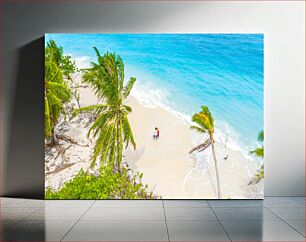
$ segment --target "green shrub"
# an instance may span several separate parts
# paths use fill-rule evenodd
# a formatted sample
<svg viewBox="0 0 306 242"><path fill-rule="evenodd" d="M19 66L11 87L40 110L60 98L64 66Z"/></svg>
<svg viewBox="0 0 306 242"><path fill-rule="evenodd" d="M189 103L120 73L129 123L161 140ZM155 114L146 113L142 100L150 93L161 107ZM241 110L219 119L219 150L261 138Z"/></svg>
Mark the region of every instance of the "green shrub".
<svg viewBox="0 0 306 242"><path fill-rule="evenodd" d="M118 172L114 172L112 168L107 166L102 166L99 171L99 174L97 175L88 174L82 170L70 181L65 183L60 190L56 191L48 188L45 193L45 198L48 199L154 199L152 192L148 192L148 186L141 183L142 174L138 173L137 174L129 175L129 170L126 168L122 168L121 174Z"/></svg>

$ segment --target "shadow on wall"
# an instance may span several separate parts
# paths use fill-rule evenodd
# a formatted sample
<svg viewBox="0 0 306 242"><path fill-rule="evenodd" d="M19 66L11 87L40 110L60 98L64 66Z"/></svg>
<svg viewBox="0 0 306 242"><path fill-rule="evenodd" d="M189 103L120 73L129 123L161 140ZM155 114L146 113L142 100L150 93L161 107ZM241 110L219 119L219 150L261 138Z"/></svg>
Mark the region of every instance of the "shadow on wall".
<svg viewBox="0 0 306 242"><path fill-rule="evenodd" d="M44 36L18 49L18 64L15 83L15 96L9 99L13 102L10 119L10 128L8 135L7 159L2 172L4 179L3 195L10 197L39 198L44 198Z"/></svg>

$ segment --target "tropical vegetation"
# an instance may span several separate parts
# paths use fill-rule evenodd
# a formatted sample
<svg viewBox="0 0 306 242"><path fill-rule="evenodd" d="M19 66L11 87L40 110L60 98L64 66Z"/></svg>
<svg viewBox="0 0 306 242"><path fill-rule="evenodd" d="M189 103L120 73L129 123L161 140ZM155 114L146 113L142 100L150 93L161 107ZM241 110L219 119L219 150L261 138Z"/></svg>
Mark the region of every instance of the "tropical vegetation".
<svg viewBox="0 0 306 242"><path fill-rule="evenodd" d="M139 173L132 175L129 174L130 170L124 167L121 169L121 173L113 172L112 167L108 166L101 166L98 175L90 174L82 170L70 181L64 184L64 185L59 191L55 191L49 188L45 191L45 199L152 199L156 198L152 192L148 192L148 186L141 183L142 174Z"/></svg>
<svg viewBox="0 0 306 242"><path fill-rule="evenodd" d="M123 149L131 145L135 149L136 145L130 124L128 118L128 114L132 112L132 108L125 103L137 78L131 77L124 86L124 63L120 56L113 53L106 53L102 56L96 47L94 47L97 57L97 63L91 63L91 68L83 69L83 82L92 88L100 103L95 105L84 107L80 107L79 100L80 96L77 90L78 86L71 75L77 71L79 71L71 57L63 54L63 49L57 45L55 41L51 40L46 44L45 51L45 138L48 145L56 147L60 146L57 140L57 135L54 128L58 125L61 114L65 117L67 109L66 104L70 102L73 96L78 103L78 108L73 113L72 118L82 112L89 113L94 119L88 131L87 137L92 136L95 143L91 163L91 170L84 171L80 169L79 173L57 190L47 188L45 192L46 199L145 199L157 198L148 190L148 186L143 184L141 180L143 175L130 169L127 164L122 164ZM68 136L65 140L70 140Z"/></svg>
<svg viewBox="0 0 306 242"><path fill-rule="evenodd" d="M90 166L87 171L81 170L70 180L66 182L57 190L46 188L45 199L152 199L157 198L142 181L142 173L136 172L123 162L123 151L129 147L136 149L136 144L128 116L132 112L132 108L127 105L127 99L136 81L135 76L125 80L125 70L122 58L115 53L106 52L102 56L97 48L93 47L97 57L96 62L92 62L90 68L78 70L71 56L64 55L63 48L57 45L55 41L51 40L45 45L45 137L46 143L50 149L60 147L58 140L61 136L56 131L62 116L71 111L71 101L74 97L79 107L72 112L71 118L79 117L83 114L90 116L89 127L86 137L94 142L92 156L87 158ZM217 198L222 198L218 165L215 148L214 131L215 133L214 119L208 107L203 105L200 111L192 116L193 124L189 127L204 136L206 140L190 150L189 154L196 152L202 152L211 146L216 182L216 188ZM93 90L98 100L97 104L81 107L79 102L80 96L78 90L79 84L73 79L73 73L82 71L82 82ZM261 167L250 181L249 185L258 183L264 179L264 166ZM249 152L263 160L264 154L264 145L262 145ZM258 137L258 141L263 143L265 134L261 131Z"/></svg>
<svg viewBox="0 0 306 242"><path fill-rule="evenodd" d="M55 127L58 122L59 116L63 112L64 108L64 103L70 101L71 97L71 93L64 78L68 71L62 64L64 59L65 59L65 63L68 62L63 56L63 52L61 48L56 45L55 41L52 40L47 43L45 50L45 137L47 141L51 138L50 144L54 145L57 144L57 140L55 131Z"/></svg>
<svg viewBox="0 0 306 242"><path fill-rule="evenodd" d="M254 150L250 151L250 153L255 155L256 156L260 158L264 158L264 148L263 144L262 145ZM263 143L264 140L264 132L262 131L260 131L258 135L258 141L262 143Z"/></svg>
<svg viewBox="0 0 306 242"><path fill-rule="evenodd" d="M264 164L262 164L260 168L249 182L248 184L250 185L259 183L261 181L264 179ZM262 144L262 145L254 150L250 151L251 154L253 154L258 157L262 159L264 158L264 145ZM258 136L258 140L259 142L263 143L264 139L264 132L262 131L260 131Z"/></svg>
<svg viewBox="0 0 306 242"><path fill-rule="evenodd" d="M192 121L197 125L192 125L191 128L192 129L200 133L201 134L208 134L208 137L205 142L204 142L197 146L192 149L189 153L190 154L196 151L201 152L208 148L210 146L211 146L215 167L216 178L217 184L217 197L221 199L221 192L219 175L218 166L215 149L214 142L215 144L214 137L214 120L211 113L210 112L208 107L204 106L202 106L200 112L195 114L192 117Z"/></svg>

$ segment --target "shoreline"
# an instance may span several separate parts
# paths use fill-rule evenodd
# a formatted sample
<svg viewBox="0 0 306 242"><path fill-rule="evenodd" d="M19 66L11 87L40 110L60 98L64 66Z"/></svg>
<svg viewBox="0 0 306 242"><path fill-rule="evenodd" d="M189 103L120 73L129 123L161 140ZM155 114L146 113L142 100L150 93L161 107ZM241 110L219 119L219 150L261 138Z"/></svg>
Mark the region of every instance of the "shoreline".
<svg viewBox="0 0 306 242"><path fill-rule="evenodd" d="M135 97L131 96L126 103L131 106L133 110L129 117L136 141L138 146L134 152L129 150L129 158L134 159L133 153L137 153L136 160L132 165L139 171L143 173L143 182L153 188L156 193L164 198L180 199L181 198L216 198L215 183L215 172L210 147L205 152L189 155L188 153L196 144L194 140L195 135L199 140L204 139L192 131L185 122L171 112L160 107L151 108L143 106ZM258 168L255 160L247 160L242 153L225 147L218 140L216 136L216 151L220 176L221 188L223 191L222 198L226 199L231 198L252 198L257 197L257 194L252 194L251 187L247 185L248 181ZM155 126L160 127L161 135L159 140L154 141L150 135L152 133ZM226 160L223 159L228 156Z"/></svg>
<svg viewBox="0 0 306 242"><path fill-rule="evenodd" d="M136 142L136 150L132 150L129 146L124 152L123 161L127 162L132 169L143 173L142 183L147 184L153 193L163 198L180 199L195 198L216 199L216 190L215 172L210 147L203 153L188 155L189 151L204 139L190 129L187 120L185 121L177 114L159 106L153 107L144 106L132 93L125 103L132 107L132 113L128 114ZM257 190L252 186L246 184L259 167L256 160L250 160L245 157L242 152L224 146L218 139L219 134L215 134L217 161L218 159L222 195L222 199L235 198L245 199L256 198L263 198L263 190L260 183ZM91 155L89 151L92 150L94 142L91 138L87 139L86 135L88 128L86 124L88 117L84 116L78 121L68 122L65 132L84 146L71 145L66 152L66 159L54 160L56 164L64 165L68 167L60 170L57 166L58 172L48 174L46 169L46 186L58 189L64 182L72 179L81 168L89 169ZM82 107L98 103L96 98L90 87L79 87L80 97L80 103ZM153 140L152 135L155 127L160 127L160 140ZM81 81L81 76L76 73L75 78L77 83ZM228 159L224 160L227 155Z"/></svg>
<svg viewBox="0 0 306 242"><path fill-rule="evenodd" d="M137 81L136 84L130 95L134 98L142 105L147 108L160 108L169 112L182 121L185 125L192 125L191 118L193 114L189 114L176 110L168 104L167 97L169 95L168 91L158 89L154 86L148 85L137 86ZM248 151L252 150L259 145L257 141L253 144L249 143L244 143L244 141L240 140L242 135L239 134L230 124L225 121L215 120L215 136L217 133L220 139L221 139L221 143L226 141L226 145L231 149L236 150L240 152L244 155L246 159L250 159L256 162L262 162L255 157L250 155ZM197 137L193 137L194 140L197 144ZM200 110L200 104L198 110Z"/></svg>

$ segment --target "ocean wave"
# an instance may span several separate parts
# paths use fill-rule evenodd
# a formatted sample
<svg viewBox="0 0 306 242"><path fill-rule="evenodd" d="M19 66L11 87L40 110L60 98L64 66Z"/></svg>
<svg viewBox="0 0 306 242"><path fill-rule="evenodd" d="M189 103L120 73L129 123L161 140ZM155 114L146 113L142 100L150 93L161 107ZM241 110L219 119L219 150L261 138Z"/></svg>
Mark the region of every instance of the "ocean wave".
<svg viewBox="0 0 306 242"><path fill-rule="evenodd" d="M139 101L143 106L153 108L159 107L164 109L173 114L184 124L189 126L192 124L191 117L192 115L180 112L176 110L171 104L168 99L170 95L169 91L165 89L156 88L153 83L148 82L144 84L144 82L139 82L140 84L135 84L135 85L130 94ZM223 144L226 142L226 146L232 150L239 151L246 159L251 160L257 160L248 153L252 149L251 145L244 144L241 140L241 136L225 121L215 120L215 134L214 134L216 142ZM202 169L208 165L203 163L203 161L208 161L209 157L205 152L200 153L196 155L197 163L197 167L202 168ZM203 137L204 136L192 131L192 141L194 144L198 144L203 141Z"/></svg>
<svg viewBox="0 0 306 242"><path fill-rule="evenodd" d="M88 56L82 56L80 57L76 57L72 58L76 61L75 62L76 65L79 69L86 68L90 67L90 57Z"/></svg>
<svg viewBox="0 0 306 242"><path fill-rule="evenodd" d="M192 114L189 114L178 111L176 107L179 104L168 101L173 99L170 92L165 88L158 87L154 82L149 80L154 80L154 77L143 73L133 66L126 66L126 69L128 76L132 73L136 72L139 80L139 76L143 78L136 82L130 94L137 99L143 106L153 108L160 107L175 115L183 123L188 126L192 124L191 118ZM216 142L223 144L226 140L226 145L231 149L242 153L246 159L253 160L258 160L249 154L250 150L259 145L256 141L254 144L247 144L243 142L240 134L234 130L234 128L225 121L221 120L215 120L215 138ZM86 68L90 66L90 56L80 56L78 57L73 57L75 61L78 68ZM198 144L203 141L203 135L200 135L195 132L192 132L192 141L194 144ZM203 153L196 156L206 156L204 157L196 157L198 161L208 160L208 156ZM205 164L198 163L198 166L201 167L205 166Z"/></svg>
<svg viewBox="0 0 306 242"><path fill-rule="evenodd" d="M169 96L169 92L168 91L155 88L152 84L149 83L145 84L140 84L137 82L133 88L131 92L131 95L137 99L143 106L153 108L157 107L161 107L168 110L167 100L167 96Z"/></svg>

